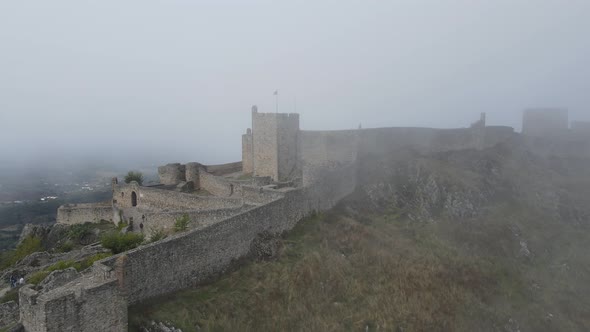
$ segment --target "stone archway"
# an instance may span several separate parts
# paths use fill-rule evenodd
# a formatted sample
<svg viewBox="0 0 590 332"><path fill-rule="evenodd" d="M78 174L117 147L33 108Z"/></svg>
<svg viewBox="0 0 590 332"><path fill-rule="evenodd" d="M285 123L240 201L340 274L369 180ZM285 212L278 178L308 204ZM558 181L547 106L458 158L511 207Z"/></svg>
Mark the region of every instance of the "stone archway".
<svg viewBox="0 0 590 332"><path fill-rule="evenodd" d="M131 204L133 207L137 206L137 195L135 191L133 191L131 195Z"/></svg>

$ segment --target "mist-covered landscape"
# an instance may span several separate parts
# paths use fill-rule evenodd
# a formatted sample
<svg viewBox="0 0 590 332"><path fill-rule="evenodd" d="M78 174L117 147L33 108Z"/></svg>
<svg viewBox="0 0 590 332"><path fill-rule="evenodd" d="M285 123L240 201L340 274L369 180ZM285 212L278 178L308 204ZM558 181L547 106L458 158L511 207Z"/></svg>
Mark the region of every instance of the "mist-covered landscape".
<svg viewBox="0 0 590 332"><path fill-rule="evenodd" d="M0 332L53 332L328 331L503 331L590 331L590 104L590 37L590 3L583 1L437 1L431 0L375 2L167 1L86 2L62 0L49 2L3 2L0 11Z"/></svg>

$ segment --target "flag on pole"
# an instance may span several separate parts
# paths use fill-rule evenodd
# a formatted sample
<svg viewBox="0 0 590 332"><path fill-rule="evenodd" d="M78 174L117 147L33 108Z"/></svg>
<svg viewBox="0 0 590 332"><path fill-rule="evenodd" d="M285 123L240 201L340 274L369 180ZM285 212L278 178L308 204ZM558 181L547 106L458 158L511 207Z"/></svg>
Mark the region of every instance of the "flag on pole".
<svg viewBox="0 0 590 332"><path fill-rule="evenodd" d="M278 90L274 90L276 91L272 94L274 95L278 95Z"/></svg>

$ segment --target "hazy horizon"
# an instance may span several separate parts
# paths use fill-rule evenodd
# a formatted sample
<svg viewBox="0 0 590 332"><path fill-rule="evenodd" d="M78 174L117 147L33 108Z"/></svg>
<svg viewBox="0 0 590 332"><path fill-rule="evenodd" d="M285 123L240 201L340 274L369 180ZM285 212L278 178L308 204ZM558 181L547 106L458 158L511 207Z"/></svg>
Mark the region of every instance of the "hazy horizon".
<svg viewBox="0 0 590 332"><path fill-rule="evenodd" d="M58 165L69 161L94 160L112 163L120 161L141 163L187 161L218 163L241 159L241 136L250 125L250 106L257 104L260 112L275 112L274 90L279 90L279 112L300 112L302 129L339 129L396 126L441 127L466 127L486 111L489 125L509 125L520 131L523 109L534 107L561 107L569 109L571 120L589 121L590 51L590 1L391 1L296 3L217 1L173 1L161 2L133 0L121 3L68 1L34 2L5 2L0 5L0 116L2 149L0 163L16 166L29 163Z"/></svg>

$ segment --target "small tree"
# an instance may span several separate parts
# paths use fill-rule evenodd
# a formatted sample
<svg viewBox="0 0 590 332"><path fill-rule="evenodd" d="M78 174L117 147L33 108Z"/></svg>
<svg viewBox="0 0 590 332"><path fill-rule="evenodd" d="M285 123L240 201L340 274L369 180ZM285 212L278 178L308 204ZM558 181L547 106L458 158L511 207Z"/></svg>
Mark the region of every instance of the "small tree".
<svg viewBox="0 0 590 332"><path fill-rule="evenodd" d="M133 181L135 181L140 185L142 185L144 178L142 173L141 172L129 171L125 177L125 183L129 183Z"/></svg>
<svg viewBox="0 0 590 332"><path fill-rule="evenodd" d="M178 232L184 231L187 229L190 219L188 214L184 214L184 215L178 218L176 218L175 225L175 231Z"/></svg>

